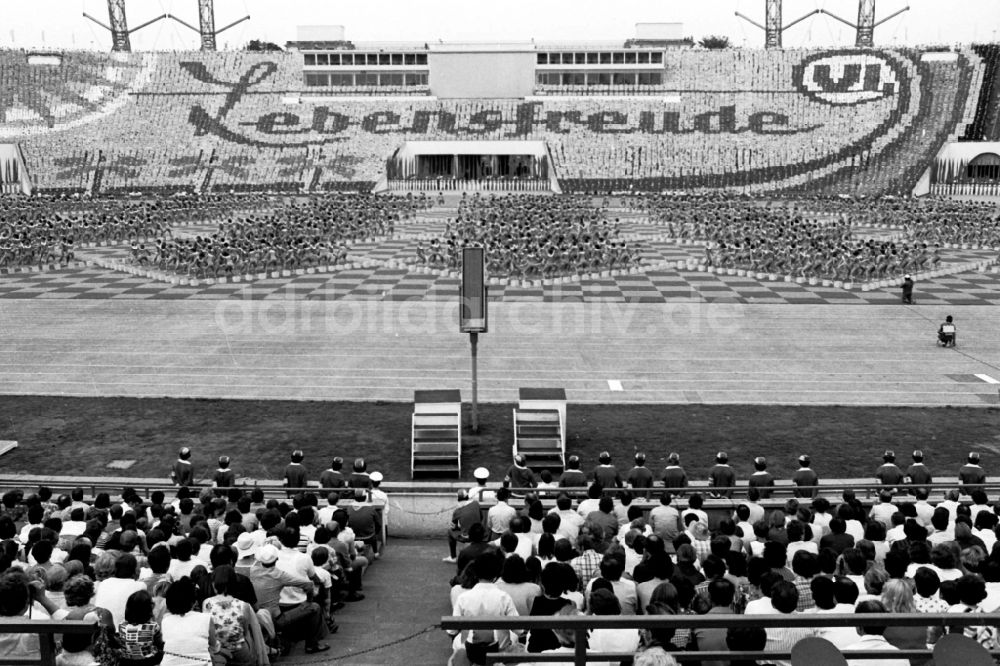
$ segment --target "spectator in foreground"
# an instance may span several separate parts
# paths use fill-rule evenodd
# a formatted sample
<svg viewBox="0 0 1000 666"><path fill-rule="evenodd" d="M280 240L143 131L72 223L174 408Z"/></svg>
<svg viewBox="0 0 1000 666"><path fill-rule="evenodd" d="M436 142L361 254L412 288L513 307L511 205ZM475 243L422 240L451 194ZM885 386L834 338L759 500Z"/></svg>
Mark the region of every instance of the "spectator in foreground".
<svg viewBox="0 0 1000 666"><path fill-rule="evenodd" d="M118 625L118 639L121 651L119 666L152 666L160 662L164 645L160 625L153 619L154 603L149 591L141 590L130 595L126 604L123 621Z"/></svg>
<svg viewBox="0 0 1000 666"><path fill-rule="evenodd" d="M844 653L861 650L895 651L899 649L891 644L884 636L887 627L873 624L862 624L856 628L860 639L854 643L843 648ZM883 658L879 659L848 659L848 666L910 666L909 660L905 659ZM857 606L855 612L859 614L884 614L888 612L881 601L870 600L861 602Z"/></svg>

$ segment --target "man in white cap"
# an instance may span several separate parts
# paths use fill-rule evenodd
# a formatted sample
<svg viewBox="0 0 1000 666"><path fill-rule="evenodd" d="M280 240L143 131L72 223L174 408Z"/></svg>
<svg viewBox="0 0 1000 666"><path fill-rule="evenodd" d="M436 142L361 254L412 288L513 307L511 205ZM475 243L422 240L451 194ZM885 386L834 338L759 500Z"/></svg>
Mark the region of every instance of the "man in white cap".
<svg viewBox="0 0 1000 666"><path fill-rule="evenodd" d="M381 472L377 471L370 472L371 489L369 491L370 498L369 501L372 506L380 507L381 515L381 530L378 536L378 551L381 553L384 549L385 539L387 535L387 529L390 510L387 493L381 489L380 485L384 478Z"/></svg>
<svg viewBox="0 0 1000 666"><path fill-rule="evenodd" d="M495 492L486 488L487 481L490 473L488 469L484 467L479 467L474 470L473 474L476 484L468 489L469 496L474 498L481 503L488 503L493 502L497 499Z"/></svg>
<svg viewBox="0 0 1000 666"><path fill-rule="evenodd" d="M307 578L293 574L277 567L280 552L272 545L266 544L257 551L257 561L250 569L249 577L257 598L259 609L268 611L282 637L284 654L289 653L293 641L306 640L306 653L311 654L328 650L330 646L319 642L327 633L320 607L307 599L314 591L314 583ZM282 591L286 589L294 589L307 600L297 604L281 604Z"/></svg>
<svg viewBox="0 0 1000 666"><path fill-rule="evenodd" d="M171 469L170 477L172 482L178 486L192 486L194 483L194 471L192 463L190 461L191 451L188 447L184 447L179 450L178 458L174 463Z"/></svg>

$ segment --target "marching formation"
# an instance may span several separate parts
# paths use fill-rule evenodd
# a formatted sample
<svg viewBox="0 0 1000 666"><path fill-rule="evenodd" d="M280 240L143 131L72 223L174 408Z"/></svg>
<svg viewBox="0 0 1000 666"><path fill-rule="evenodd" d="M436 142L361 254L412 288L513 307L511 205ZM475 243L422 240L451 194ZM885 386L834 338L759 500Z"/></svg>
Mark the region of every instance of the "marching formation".
<svg viewBox="0 0 1000 666"><path fill-rule="evenodd" d="M470 197L462 196L455 222L449 222L443 240L433 239L426 248L421 242L416 249L418 264L456 269L460 265L462 248L468 246L486 247L487 272L492 276L528 278L549 278L615 269L627 269L638 264L639 252L626 240L620 238L617 220L610 222L604 209L593 207L590 197L557 197L532 195L481 196L477 193Z"/></svg>

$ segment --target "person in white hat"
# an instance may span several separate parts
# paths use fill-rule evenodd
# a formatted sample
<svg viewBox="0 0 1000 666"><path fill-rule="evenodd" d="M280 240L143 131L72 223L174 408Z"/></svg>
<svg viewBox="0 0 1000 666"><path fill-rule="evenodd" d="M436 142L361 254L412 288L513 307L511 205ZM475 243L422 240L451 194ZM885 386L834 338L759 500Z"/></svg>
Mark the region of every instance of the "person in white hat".
<svg viewBox="0 0 1000 666"><path fill-rule="evenodd" d="M194 469L190 460L191 454L191 450L187 447L183 447L179 450L178 457L171 468L170 479L176 486L189 487L194 484Z"/></svg>
<svg viewBox="0 0 1000 666"><path fill-rule="evenodd" d="M488 469L484 467L479 467L474 470L473 474L476 484L470 487L468 491L469 496L482 503L488 503L495 502L496 496L494 491L487 489L487 483L490 473Z"/></svg>
<svg viewBox="0 0 1000 666"><path fill-rule="evenodd" d="M254 538L250 533L245 532L240 534L235 544L237 560L235 565L239 573L249 576L249 570L255 562L255 556L259 547Z"/></svg>
<svg viewBox="0 0 1000 666"><path fill-rule="evenodd" d="M372 487L369 491L369 501L373 506L380 507L382 529L378 536L379 546L379 552L384 551L384 543L387 536L387 529L390 510L387 493L380 486L384 478L382 473L378 471L374 471L370 473L370 479Z"/></svg>

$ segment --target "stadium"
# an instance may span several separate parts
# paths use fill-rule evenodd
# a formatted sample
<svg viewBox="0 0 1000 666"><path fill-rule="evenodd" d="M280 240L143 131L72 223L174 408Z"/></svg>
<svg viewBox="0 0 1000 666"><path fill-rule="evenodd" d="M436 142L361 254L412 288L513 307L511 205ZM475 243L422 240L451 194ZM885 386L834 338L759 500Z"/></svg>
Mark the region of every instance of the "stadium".
<svg viewBox="0 0 1000 666"><path fill-rule="evenodd" d="M883 39L895 22L932 20L929 8L878 8L873 0L816 2L812 11L778 0L731 4L753 41L690 37L683 23L636 23L629 37L600 40L492 40L355 41L348 26L305 24L274 42L219 49L231 27L259 30L252 13L218 29L212 0L190 0L198 19L119 0L99 0L106 19L85 14L65 21L100 25L99 47L0 45L0 663L207 666L289 663L979 664L1000 657L1000 578L997 408L1000 403L1000 44L994 39L956 44ZM147 48L139 36L168 25L189 31L185 47ZM851 26L848 38L798 40L792 32L818 21ZM983 26L1000 19L987 4Z"/></svg>

